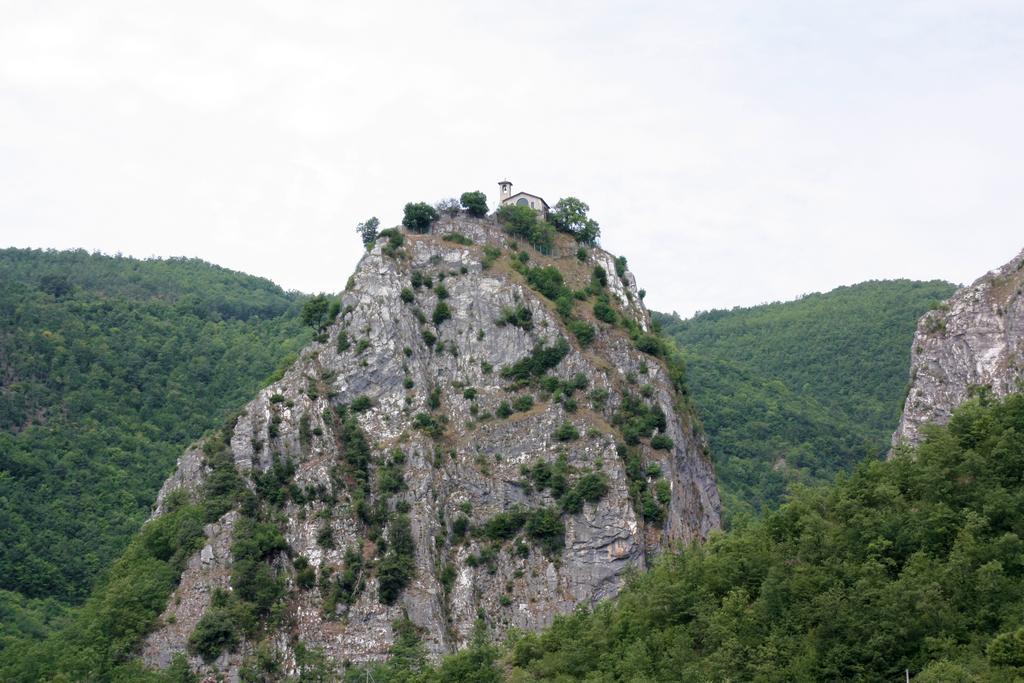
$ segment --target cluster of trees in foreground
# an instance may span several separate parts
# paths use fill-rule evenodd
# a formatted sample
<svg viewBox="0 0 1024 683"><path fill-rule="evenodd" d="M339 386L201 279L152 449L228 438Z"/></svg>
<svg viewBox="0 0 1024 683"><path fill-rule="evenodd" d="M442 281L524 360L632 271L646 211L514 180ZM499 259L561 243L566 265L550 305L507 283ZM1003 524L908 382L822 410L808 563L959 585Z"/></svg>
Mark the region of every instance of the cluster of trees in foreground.
<svg viewBox="0 0 1024 683"><path fill-rule="evenodd" d="M413 683L458 682L752 680L762 681L897 680L908 670L915 681L1013 681L1024 673L1024 395L1014 395L1000 402L981 395L958 409L948 426L932 428L922 446L887 462L867 461L829 486L800 488L777 510L712 537L707 543L664 555L649 572L634 576L618 599L556 619L552 627L538 634L513 634L504 644L488 642L486 614L470 647L434 665L428 664L416 628L406 620L395 624L399 636L390 660L368 668L374 680ZM167 672L146 672L130 660L134 644L161 608L182 558L181 548L194 548L199 528L195 510L185 507L145 529L102 586L65 629L42 643L7 649L0 670L2 680L62 680L89 673L91 680L194 681L181 659ZM262 646L247 660L246 680L283 675L269 648ZM302 680L335 680L331 665L316 653L303 650ZM365 681L366 669L351 667L342 677L347 681Z"/></svg>

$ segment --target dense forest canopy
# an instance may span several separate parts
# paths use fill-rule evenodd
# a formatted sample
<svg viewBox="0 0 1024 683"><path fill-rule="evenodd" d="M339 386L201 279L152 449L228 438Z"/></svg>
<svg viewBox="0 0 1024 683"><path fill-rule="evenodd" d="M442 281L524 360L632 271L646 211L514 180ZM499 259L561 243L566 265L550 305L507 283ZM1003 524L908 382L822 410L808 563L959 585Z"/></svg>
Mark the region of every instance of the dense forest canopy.
<svg viewBox="0 0 1024 683"><path fill-rule="evenodd" d="M867 282L787 302L702 313L690 319L655 313L654 318L683 350L687 361L688 385L709 437L727 520L742 512L760 513L781 503L789 483L823 483L865 458L884 455L900 414L908 380L911 344L917 320L933 306L952 295L955 286L941 281L921 282L898 280Z"/></svg>
<svg viewBox="0 0 1024 683"><path fill-rule="evenodd" d="M304 296L284 291L267 280L223 269L195 259L140 260L74 251L0 250L0 635L40 631L63 604L78 603L88 594L94 578L120 554L148 514L160 484L171 471L182 449L251 397L271 373L310 339L298 319Z"/></svg>

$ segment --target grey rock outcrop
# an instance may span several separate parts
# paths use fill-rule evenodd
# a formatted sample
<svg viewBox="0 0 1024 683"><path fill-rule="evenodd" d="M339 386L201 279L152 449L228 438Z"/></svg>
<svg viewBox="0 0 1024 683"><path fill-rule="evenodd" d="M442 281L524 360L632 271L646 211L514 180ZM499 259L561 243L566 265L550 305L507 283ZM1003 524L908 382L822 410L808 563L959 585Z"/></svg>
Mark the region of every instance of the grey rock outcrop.
<svg viewBox="0 0 1024 683"><path fill-rule="evenodd" d="M893 436L893 446L918 444L922 437L922 427L928 423L946 424L954 409L979 389L989 391L998 398L1019 390L1024 379L1024 250L1010 262L958 291L944 304L922 317L918 324L912 349L910 386L899 425Z"/></svg>
<svg viewBox="0 0 1024 683"><path fill-rule="evenodd" d="M553 306L512 267L511 240L492 219L444 218L426 235L407 235L397 248L383 239L363 258L343 295L341 314L284 375L245 407L230 433L230 458L251 490L256 476L286 457L296 466L290 485L305 495L289 497L277 516L289 548L270 561L288 589L282 605L288 627L265 635L288 672L295 672L295 644L321 649L334 666L385 658L394 639L393 622L405 616L419 627L426 650L438 657L467 643L481 614L497 637L511 628L540 629L579 604L589 605L619 593L627 570L642 569L669 543L701 540L719 526L720 502L705 445L662 360L639 350L623 327L595 321L589 303L575 302L574 315L596 326L594 343L582 347ZM354 414L371 447L370 477L373 495L391 510L407 510L415 546L415 575L394 604L381 604L374 567L380 535L373 539L357 513L353 482L338 473L347 448L338 434L337 406L361 399L368 408ZM206 545L192 558L155 631L144 643L143 658L149 667L166 667L174 654L185 651L188 637L210 604L215 589L230 587L232 538L238 514L234 510L206 528ZM563 512L564 546L553 553L531 546L524 534L495 542L471 531L512 510L558 509L552 490L530 485L529 470L542 462L566 472L569 485L587 473L598 473L607 484L607 493L575 513ZM595 247L582 262L571 239L562 234L551 257L530 251L530 265L556 265L572 288L585 289L597 264L608 273L607 293L621 316L647 332L650 321L630 272L617 277L614 257ZM548 374L564 383L586 378L586 388L557 403L536 385L515 387L500 371L530 355L539 344L555 344L560 338L569 342L568 352ZM632 472L616 445L624 439L614 417L629 399L665 414L662 448L652 449L643 433ZM364 560L357 597L327 610L324 582L303 588L296 581L295 561L301 557L322 578L343 570L353 549ZM186 451L159 494L155 515L163 514L174 490L199 498L210 470L199 446ZM210 664L191 656L194 670L237 680L239 665L255 644L247 642ZM399 466L404 484L390 497L380 493L383 465ZM537 399L502 420L502 404L529 394ZM501 318L519 306L528 311L528 325L504 323ZM568 421L580 436L560 441L552 435ZM451 318L433 325L432 310L446 303ZM414 271L430 278L434 286L410 287ZM443 434L430 434L423 424L429 418L444 426ZM662 513L644 518L642 495ZM464 515L472 528L464 537L454 527ZM454 231L473 241L470 245L442 238Z"/></svg>

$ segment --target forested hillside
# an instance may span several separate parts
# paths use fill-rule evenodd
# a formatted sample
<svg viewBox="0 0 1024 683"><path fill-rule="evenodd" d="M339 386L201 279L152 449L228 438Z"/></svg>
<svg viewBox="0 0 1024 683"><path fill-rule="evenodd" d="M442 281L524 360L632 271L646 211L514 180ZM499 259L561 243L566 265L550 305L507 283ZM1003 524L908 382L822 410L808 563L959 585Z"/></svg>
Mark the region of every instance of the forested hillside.
<svg viewBox="0 0 1024 683"><path fill-rule="evenodd" d="M947 282L872 281L793 301L702 313L684 321L673 315L655 314L655 319L685 352L690 389L709 436L727 519L742 511L759 512L778 506L790 482L821 483L866 457L878 457L885 452L899 416L908 379L910 348L917 320L934 305L951 295L955 288Z"/></svg>
<svg viewBox="0 0 1024 683"><path fill-rule="evenodd" d="M192 259L142 260L85 253L10 249L0 251L0 590L0 635L39 631L61 605L79 603L88 593L94 578L119 555L147 516L158 489L185 445L220 423L231 410L246 401L282 363L310 338L298 319L303 296L283 291L271 282Z"/></svg>
<svg viewBox="0 0 1024 683"><path fill-rule="evenodd" d="M1024 395L1014 395L1004 402L987 404L976 400L962 407L947 428L936 428L918 451L888 462L866 462L834 486L801 489L788 504L760 520L722 534L705 545L664 559L654 571L642 576L613 604L604 604L593 613L558 619L550 631L521 639L510 654L517 681L593 680L600 681L750 680L777 681L898 680L907 668L915 681L1017 681L1024 671L1024 487Z"/></svg>
<svg viewBox="0 0 1024 683"><path fill-rule="evenodd" d="M1024 504L1019 478L1024 461L1024 398L974 400L913 455L887 463L863 460L884 452L903 397L913 330L918 317L954 290L947 282L870 282L784 303L701 314L688 321L657 314L658 321L686 353L689 389L706 425L733 528L704 545L664 557L653 571L635 578L619 600L561 619L543 634L514 636L508 643L489 643L489 614L482 614L472 646L430 667L416 626L401 620L391 661L371 667L375 680L413 681L672 680L872 680L895 677L905 668L919 674L917 680L1008 680L1024 670L1024 564L1019 562ZM138 260L70 252L0 251L0 651L0 679L35 680L63 676L100 680L192 680L180 658L167 673L144 672L133 655L202 534L202 508L183 504L133 538L148 513L157 489L186 444L221 424L310 338L299 320L303 298L262 280L193 260ZM333 680L323 654L300 648L302 680ZM258 651L242 671L252 679L283 677L282 663ZM785 489L796 482L824 483L853 468L833 486ZM346 680L363 680L366 671L352 667Z"/></svg>
<svg viewBox="0 0 1024 683"><path fill-rule="evenodd" d="M979 397L961 407L947 427L934 427L924 445L889 462L866 461L831 486L799 488L783 507L711 538L708 543L665 555L650 572L636 576L618 599L559 618L545 632L515 636L505 643L488 642L488 614L482 614L472 646L434 666L428 665L418 630L406 619L394 624L398 637L389 662L370 666L373 680L397 683L476 683L560 681L644 682L665 681L896 681L908 670L916 683L1019 680L1024 673L1024 512L1024 394L998 402ZM182 659L164 673L147 673L125 656L141 629L162 607L176 570L201 534L200 512L187 505L147 527L116 566L114 574L67 628L44 642L14 650L0 666L2 680L46 680L63 671L70 679L192 681ZM285 680L280 663L266 650L247 657L244 680ZM287 680L337 681L316 651L303 651L301 676ZM365 669L349 668L345 681L367 681Z"/></svg>

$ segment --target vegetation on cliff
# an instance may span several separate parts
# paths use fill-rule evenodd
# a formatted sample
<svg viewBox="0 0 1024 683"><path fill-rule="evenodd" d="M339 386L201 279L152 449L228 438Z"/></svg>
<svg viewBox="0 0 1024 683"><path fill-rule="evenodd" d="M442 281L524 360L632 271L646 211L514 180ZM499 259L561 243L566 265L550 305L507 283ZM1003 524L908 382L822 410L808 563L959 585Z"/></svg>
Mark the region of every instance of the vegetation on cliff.
<svg viewBox="0 0 1024 683"><path fill-rule="evenodd" d="M962 406L948 426L933 429L924 445L889 462L867 461L829 487L799 488L782 508L694 547L663 557L651 572L636 576L616 601L556 619L553 627L539 634L517 634L501 645L489 644L483 622L469 648L434 665L428 663L415 626L398 621L391 661L369 667L375 679L410 683L585 680L608 681L745 680L895 680L907 668L918 681L983 680L1008 682L1024 672L1024 565L1021 561L1024 529L1024 396L1015 395L998 402L980 397ZM201 515L197 507L183 507L147 527L69 628L48 643L6 658L0 673L5 680L33 680L59 672L99 680L191 680L181 661L161 674L145 672L130 662L119 662L138 627L154 614L149 596L165 596L184 550L193 547ZM332 680L329 668L315 653L303 651L305 680ZM281 670L270 654L250 661L249 674ZM366 671L353 666L344 679L363 680Z"/></svg>
<svg viewBox="0 0 1024 683"><path fill-rule="evenodd" d="M908 669L917 681L1017 680L1024 672L1024 539L1024 395L1015 395L999 403L977 399L961 407L948 427L934 428L923 446L890 462L867 461L829 487L800 487L780 509L679 553L664 556L651 572L637 576L617 600L561 617L544 633L514 635L501 649L479 642L433 669L416 652L414 634L395 648L402 656L372 668L377 680L406 681L610 681L747 680L778 681L849 680L896 680ZM362 680L354 670L347 680ZM458 666L471 659L476 667Z"/></svg>

